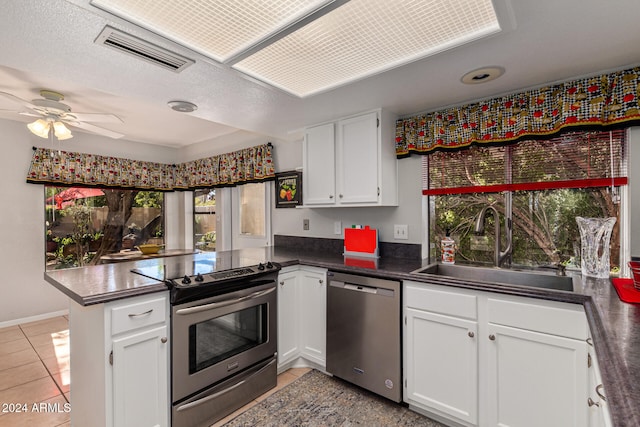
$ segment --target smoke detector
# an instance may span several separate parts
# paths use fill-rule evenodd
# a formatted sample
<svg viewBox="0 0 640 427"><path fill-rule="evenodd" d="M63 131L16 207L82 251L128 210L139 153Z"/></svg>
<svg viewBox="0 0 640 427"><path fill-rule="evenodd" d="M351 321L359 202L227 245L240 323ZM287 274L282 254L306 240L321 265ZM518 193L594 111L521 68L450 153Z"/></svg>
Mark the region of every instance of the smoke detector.
<svg viewBox="0 0 640 427"><path fill-rule="evenodd" d="M181 112L184 113L190 113L198 109L197 105L194 104L190 102L184 101L170 101L169 103L168 101L168 106L175 111Z"/></svg>

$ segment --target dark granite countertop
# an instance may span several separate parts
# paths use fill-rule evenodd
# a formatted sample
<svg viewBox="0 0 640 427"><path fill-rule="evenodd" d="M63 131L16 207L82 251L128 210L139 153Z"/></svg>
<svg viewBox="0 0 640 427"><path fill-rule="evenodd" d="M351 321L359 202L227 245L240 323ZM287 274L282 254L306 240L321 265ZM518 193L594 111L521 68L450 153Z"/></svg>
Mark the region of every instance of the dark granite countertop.
<svg viewBox="0 0 640 427"><path fill-rule="evenodd" d="M385 257L375 260L347 259L337 252L286 247L267 247L215 253L205 253L166 258L153 259L46 272L45 279L80 305L103 303L127 297L166 290L164 283L129 272L132 268L163 266L167 268L173 263L189 262L195 258L220 257L230 260L242 258L276 262L285 267L300 264L330 269L335 271L402 280L427 281L441 285L580 304L584 306L597 356L614 425L622 427L635 427L640 425L640 405L636 402L640 392L640 304L630 304L620 301L614 288L608 279L582 279L579 288L572 292L464 281L450 278L410 274L415 270L426 265L419 259Z"/></svg>

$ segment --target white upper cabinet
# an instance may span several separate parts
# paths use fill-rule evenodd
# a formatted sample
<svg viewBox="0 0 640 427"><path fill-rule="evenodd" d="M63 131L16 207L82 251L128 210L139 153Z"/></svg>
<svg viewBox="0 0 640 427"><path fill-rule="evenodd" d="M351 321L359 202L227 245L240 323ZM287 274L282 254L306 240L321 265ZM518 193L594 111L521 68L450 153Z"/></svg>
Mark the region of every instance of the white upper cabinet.
<svg viewBox="0 0 640 427"><path fill-rule="evenodd" d="M303 201L305 206L315 207L338 206L397 206L397 169L394 144L395 116L376 109L375 111L306 129L303 150Z"/></svg>
<svg viewBox="0 0 640 427"><path fill-rule="evenodd" d="M335 128L334 123L330 123L310 128L305 131L305 138L303 148L303 203L310 205L329 205L335 202Z"/></svg>
<svg viewBox="0 0 640 427"><path fill-rule="evenodd" d="M377 203L380 185L377 170L379 153L378 144L378 118L376 113L370 113L364 115L339 121L337 125L337 141L336 172L338 195L338 204Z"/></svg>

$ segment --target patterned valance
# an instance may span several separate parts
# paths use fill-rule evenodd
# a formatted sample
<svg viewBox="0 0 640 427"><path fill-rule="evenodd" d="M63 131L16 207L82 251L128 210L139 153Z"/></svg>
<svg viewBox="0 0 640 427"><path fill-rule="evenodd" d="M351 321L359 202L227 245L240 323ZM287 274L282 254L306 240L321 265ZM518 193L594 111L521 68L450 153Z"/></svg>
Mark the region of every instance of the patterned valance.
<svg viewBox="0 0 640 427"><path fill-rule="evenodd" d="M61 151L35 147L27 177L27 182L63 186L93 186L163 191L184 190L199 188L230 186L244 183L270 180L275 178L275 168L272 155L271 143L175 165L82 153Z"/></svg>
<svg viewBox="0 0 640 427"><path fill-rule="evenodd" d="M396 125L396 154L399 159L414 154L427 154L440 150L458 150L474 145L497 145L510 143L525 139L547 138L566 131L587 130L603 130L640 123L640 110L638 104L640 93L640 67L614 73L576 80L435 112L397 120Z"/></svg>
<svg viewBox="0 0 640 427"><path fill-rule="evenodd" d="M275 168L272 153L273 147L271 143L239 150L231 153L209 157L175 165L175 172L174 189L189 189L230 186L244 183L265 181L275 179Z"/></svg>

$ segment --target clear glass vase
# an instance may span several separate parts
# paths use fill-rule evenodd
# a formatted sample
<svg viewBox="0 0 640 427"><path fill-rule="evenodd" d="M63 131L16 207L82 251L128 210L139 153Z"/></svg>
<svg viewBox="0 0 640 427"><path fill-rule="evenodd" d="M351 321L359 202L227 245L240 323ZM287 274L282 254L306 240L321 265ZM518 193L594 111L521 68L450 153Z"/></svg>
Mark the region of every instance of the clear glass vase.
<svg viewBox="0 0 640 427"><path fill-rule="evenodd" d="M609 278L610 274L610 239L612 231L616 221L616 217L602 218L588 218L576 217L581 237L581 267L582 275L597 278Z"/></svg>

